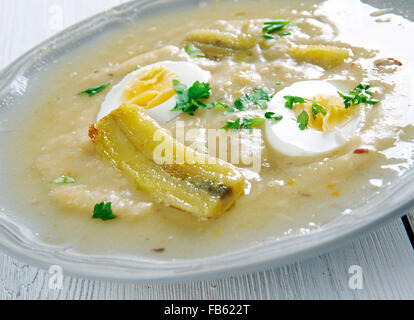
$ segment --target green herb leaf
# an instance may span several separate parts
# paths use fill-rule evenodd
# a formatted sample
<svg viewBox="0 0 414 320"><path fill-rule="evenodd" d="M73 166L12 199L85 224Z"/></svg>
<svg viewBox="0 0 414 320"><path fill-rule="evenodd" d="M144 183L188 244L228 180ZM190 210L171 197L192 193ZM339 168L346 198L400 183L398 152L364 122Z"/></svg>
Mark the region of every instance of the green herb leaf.
<svg viewBox="0 0 414 320"><path fill-rule="evenodd" d="M173 87L177 94L182 94L186 92L187 88L187 86L181 83L177 80L173 80Z"/></svg>
<svg viewBox="0 0 414 320"><path fill-rule="evenodd" d="M248 119L244 119L240 126L242 127L240 128L251 130L255 127L260 126L264 123L265 119L261 118L246 118Z"/></svg>
<svg viewBox="0 0 414 320"><path fill-rule="evenodd" d="M338 91L339 96L343 99L346 110L347 109L353 105L354 96L350 95L344 94Z"/></svg>
<svg viewBox="0 0 414 320"><path fill-rule="evenodd" d="M279 115L275 114L277 113L272 112L268 112L266 113L265 114L265 118L270 120L279 121L283 119L283 116Z"/></svg>
<svg viewBox="0 0 414 320"><path fill-rule="evenodd" d="M263 118L256 117L254 118L247 118L242 120L241 118L237 118L236 120L232 121L233 120L228 120L226 124L222 129L227 130L231 130L235 131L240 129L244 129L251 130L255 127L261 126L265 121L265 119Z"/></svg>
<svg viewBox="0 0 414 320"><path fill-rule="evenodd" d="M113 214L111 206L113 204L110 202L104 203L106 202L102 202L95 205L94 210L93 219L100 219L104 221L115 219L117 217Z"/></svg>
<svg viewBox="0 0 414 320"><path fill-rule="evenodd" d="M264 39L272 40L276 38L274 36L270 34L264 33L263 36Z"/></svg>
<svg viewBox="0 0 414 320"><path fill-rule="evenodd" d="M234 104L234 108L240 111L242 111L246 110L249 106L253 104L258 106L263 110L267 108L268 107L268 103L271 99L274 92L272 89L265 88L261 88L259 89L255 89L250 93L252 94L245 94L240 97L236 100Z"/></svg>
<svg viewBox="0 0 414 320"><path fill-rule="evenodd" d="M221 128L221 129L226 130L231 130L235 131L239 130L240 126L241 119L239 118L238 117L235 121L229 120L228 119L226 125Z"/></svg>
<svg viewBox="0 0 414 320"><path fill-rule="evenodd" d="M376 104L380 101L376 99L372 99L372 98L373 93L368 89L370 89L370 85L366 85L360 84L358 86L349 92L349 94L344 94L338 91L338 94L342 97L344 101L345 107L347 109L352 106L354 106L363 103L375 105Z"/></svg>
<svg viewBox="0 0 414 320"><path fill-rule="evenodd" d="M265 87L265 88L258 89L254 89L250 97L253 102L262 101L270 101L274 92L272 89L269 89Z"/></svg>
<svg viewBox="0 0 414 320"><path fill-rule="evenodd" d="M312 101L312 114L314 119L316 119L317 114L320 113L324 116L327 114L327 110L321 105L314 101Z"/></svg>
<svg viewBox="0 0 414 320"><path fill-rule="evenodd" d="M248 94L244 94L235 101L234 106L237 110L242 111L246 110L249 105L251 102L250 98Z"/></svg>
<svg viewBox="0 0 414 320"><path fill-rule="evenodd" d="M187 47L186 45L185 50L190 57L196 58L201 57L205 57L205 53L194 45L192 44L187 44Z"/></svg>
<svg viewBox="0 0 414 320"><path fill-rule="evenodd" d="M66 184L75 183L76 181L76 180L70 177L66 176L61 176L51 181L51 183L56 184Z"/></svg>
<svg viewBox="0 0 414 320"><path fill-rule="evenodd" d="M107 88L110 84L111 83L107 83L99 86L93 87L92 87L86 90L79 93L78 95L81 95L86 94L90 96L93 96L97 94Z"/></svg>
<svg viewBox="0 0 414 320"><path fill-rule="evenodd" d="M223 114L224 115L229 115L237 111L238 110L234 107L230 107L230 108L226 110Z"/></svg>
<svg viewBox="0 0 414 320"><path fill-rule="evenodd" d="M291 32L285 31L281 31L280 33L279 31L279 36L282 36L280 37L284 36L288 36L292 34Z"/></svg>
<svg viewBox="0 0 414 320"><path fill-rule="evenodd" d="M220 101L214 101L207 105L207 109L213 109L224 110L228 110L230 107L222 102Z"/></svg>
<svg viewBox="0 0 414 320"><path fill-rule="evenodd" d="M317 115L317 114L321 113L324 117L327 113L327 109L315 101L311 99L304 98L296 96L285 96L284 98L286 101L285 106L290 109L293 109L293 105L297 103L301 103L310 102L312 103L312 115L315 120ZM305 130L307 128L309 119L309 114L305 111L303 111L299 116L297 120L298 120L299 126L301 130Z"/></svg>
<svg viewBox="0 0 414 320"><path fill-rule="evenodd" d="M201 83L198 81L196 81L193 85L193 86L189 88L188 93L190 99L207 99L210 97L211 91L209 84L210 83Z"/></svg>
<svg viewBox="0 0 414 320"><path fill-rule="evenodd" d="M268 101L264 100L258 100L254 103L260 107L260 109L264 110L268 108Z"/></svg>
<svg viewBox="0 0 414 320"><path fill-rule="evenodd" d="M284 29L288 26L293 23L293 20L275 20L273 21L266 22L265 21L263 29L262 27L263 34L263 38L268 39L274 39L276 38L272 35L276 33L280 36L286 36L292 34Z"/></svg>
<svg viewBox="0 0 414 320"><path fill-rule="evenodd" d="M298 116L297 121L298 125L299 123L299 127L301 130L305 130L307 128L309 120L309 116L307 112L305 111L304 111Z"/></svg>
<svg viewBox="0 0 414 320"><path fill-rule="evenodd" d="M193 85L193 86L187 89L187 86L183 84L176 80L173 80L173 87L177 94L177 103L175 107L170 111L175 111L180 110L189 114L193 116L198 109L201 108L207 109L207 105L199 99L204 100L209 98L211 94L211 90L208 83L201 83L197 80Z"/></svg>
<svg viewBox="0 0 414 320"><path fill-rule="evenodd" d="M285 107L291 109L293 109L293 105L297 103L305 103L306 101L305 99L297 96L284 96L285 101L286 99Z"/></svg>

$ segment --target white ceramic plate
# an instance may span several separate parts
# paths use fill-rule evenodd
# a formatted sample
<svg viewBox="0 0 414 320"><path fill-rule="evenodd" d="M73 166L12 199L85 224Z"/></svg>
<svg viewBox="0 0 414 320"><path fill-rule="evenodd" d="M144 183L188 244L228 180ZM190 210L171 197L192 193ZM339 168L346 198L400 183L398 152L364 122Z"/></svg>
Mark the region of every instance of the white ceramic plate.
<svg viewBox="0 0 414 320"><path fill-rule="evenodd" d="M404 215L414 204L414 170L411 170L390 187L384 189L380 197L376 197L374 201L354 211L353 215L328 224L318 231L304 235L288 237L223 255L201 259L162 261L135 259L120 257L104 257L85 255L35 241L31 231L17 222L13 215L0 211L0 248L7 253L31 264L46 268L53 264L61 265L67 273L90 278L142 281L156 281L197 280L243 272L299 260L336 247L393 218ZM65 53L86 42L99 32L101 34L128 21L135 21L144 16L155 14L159 11L182 5L197 5L197 1L182 1L138 0L120 6L91 18L69 28L31 50L11 64L0 73L0 111L4 111L0 115L7 114L7 109L21 101L24 95L19 88L19 83L32 79L41 73L48 61L56 60ZM409 1L391 1L391 5L397 4L399 13L414 16L414 9ZM375 6L390 7L388 1L375 1ZM0 180L0 193L7 189L6 183ZM0 158L0 170L7 170Z"/></svg>

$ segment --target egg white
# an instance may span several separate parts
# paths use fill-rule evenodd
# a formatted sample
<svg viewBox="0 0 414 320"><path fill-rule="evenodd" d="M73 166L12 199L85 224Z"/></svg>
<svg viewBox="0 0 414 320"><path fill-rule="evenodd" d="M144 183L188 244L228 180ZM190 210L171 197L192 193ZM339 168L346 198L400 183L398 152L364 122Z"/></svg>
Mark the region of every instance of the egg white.
<svg viewBox="0 0 414 320"><path fill-rule="evenodd" d="M327 82L314 80L297 82L290 86L278 92L269 103L269 111L274 112L283 116L282 120L278 122L271 120L266 121L266 131L267 141L274 150L288 156L314 156L329 153L344 146L356 133L360 127L362 121L362 117L358 116L341 128L337 128L331 132L324 132L309 128L305 130L300 130L294 111L285 107L285 101L284 96L298 96L304 98L311 99L319 95L338 95L338 89L333 85Z"/></svg>
<svg viewBox="0 0 414 320"><path fill-rule="evenodd" d="M130 73L122 79L120 83L113 87L107 95L102 105L97 117L97 121L98 121L120 107L122 103L121 98L127 87L133 79L135 75L153 67L154 66L163 66L170 70L179 76L179 81L189 87L190 87L197 81L204 82L208 82L210 78L210 72L204 70L194 64L189 62L173 61L163 61L148 65ZM170 111L176 106L177 100L176 94L173 97L156 107L147 110L147 113L159 123L162 124L167 122L179 115L182 111Z"/></svg>

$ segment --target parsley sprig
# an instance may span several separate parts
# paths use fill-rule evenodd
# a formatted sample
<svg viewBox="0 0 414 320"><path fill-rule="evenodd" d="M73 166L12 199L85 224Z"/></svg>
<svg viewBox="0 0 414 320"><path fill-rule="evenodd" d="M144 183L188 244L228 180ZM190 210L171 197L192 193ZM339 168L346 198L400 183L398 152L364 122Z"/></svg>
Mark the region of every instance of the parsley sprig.
<svg viewBox="0 0 414 320"><path fill-rule="evenodd" d="M258 117L246 118L243 119L239 118L233 121L234 120L227 120L226 126L222 127L223 130L231 130L236 131L242 129L252 130L253 128L261 126L265 121L265 119L277 121L283 120L283 116L277 114L273 112L268 112L266 113L265 114L265 118Z"/></svg>
<svg viewBox="0 0 414 320"><path fill-rule="evenodd" d="M51 181L51 183L56 184L68 184L75 183L76 181L75 179L68 176L63 175Z"/></svg>
<svg viewBox="0 0 414 320"><path fill-rule="evenodd" d="M293 109L293 105L299 103L304 103L307 101L304 98L296 96L284 96L285 101L286 99L285 107L291 109Z"/></svg>
<svg viewBox="0 0 414 320"><path fill-rule="evenodd" d="M209 83L203 83L196 81L189 89L185 84L181 83L177 80L173 80L173 87L177 94L177 103L175 107L170 111L175 111L180 110L189 114L193 116L198 109L201 108L206 109L207 105L199 100L205 100L209 98L211 94L211 89Z"/></svg>
<svg viewBox="0 0 414 320"><path fill-rule="evenodd" d="M208 104L201 100L205 100L209 98L211 94L211 89L209 83L201 83L197 80L190 88L176 80L173 80L173 87L177 94L177 105L170 111L175 111L180 110L193 116L199 108L208 109L226 110L225 114L230 114L239 111L243 111L252 105L257 105L260 109L264 110L268 107L268 103L273 96L274 90L266 88L260 88L252 90L252 92L248 94L244 94L234 101L234 106L231 107L221 101L215 101Z"/></svg>
<svg viewBox="0 0 414 320"><path fill-rule="evenodd" d="M113 214L111 206L112 206L112 203L110 202L104 203L106 202L102 202L97 204L96 204L94 208L93 219L100 219L104 221L106 221L111 220L116 218L117 217Z"/></svg>
<svg viewBox="0 0 414 320"><path fill-rule="evenodd" d="M86 94L90 96L90 97L95 95L107 88L110 84L111 83L107 83L105 84L93 87L90 88L79 93L78 95L82 95Z"/></svg>
<svg viewBox="0 0 414 320"><path fill-rule="evenodd" d="M234 120L227 120L226 125L221 128L221 129L226 130L231 130L236 131L240 129L241 128L240 124L241 122L241 118L237 118L237 119L233 121Z"/></svg>
<svg viewBox="0 0 414 320"><path fill-rule="evenodd" d="M186 45L185 50L188 55L193 58L197 58L204 57L206 56L204 52L193 44L192 45L191 43Z"/></svg>
<svg viewBox="0 0 414 320"><path fill-rule="evenodd" d="M277 113L272 112L268 112L266 113L265 114L265 118L270 120L279 121L283 119L283 116L279 115L275 114Z"/></svg>
<svg viewBox="0 0 414 320"><path fill-rule="evenodd" d="M264 122L265 120L262 118L256 117L254 118L249 118L243 119L243 121L241 123L241 128L249 130L253 129L255 127L261 126Z"/></svg>
<svg viewBox="0 0 414 320"><path fill-rule="evenodd" d="M265 119L257 117L253 118L247 118L243 119L239 118L233 121L228 119L226 125L221 129L225 130L231 130L236 131L240 129L244 129L251 130L255 127L257 127L263 124L265 120Z"/></svg>
<svg viewBox="0 0 414 320"><path fill-rule="evenodd" d="M259 88L255 89L249 94L244 94L235 100L233 107L227 109L226 114L230 114L238 111L242 111L246 110L249 106L253 105L257 105L260 109L264 110L268 108L268 103L273 96L275 90L264 87L266 88Z"/></svg>
<svg viewBox="0 0 414 320"><path fill-rule="evenodd" d="M272 20L274 21L265 22L262 30L263 32L263 38L266 39L275 39L274 33L275 34L276 33L280 36L284 36L291 35L291 33L290 32L285 30L286 27L293 23L293 20Z"/></svg>
<svg viewBox="0 0 414 320"><path fill-rule="evenodd" d="M207 109L226 110L230 108L228 105L219 100L218 101L214 101L207 105Z"/></svg>
<svg viewBox="0 0 414 320"><path fill-rule="evenodd" d="M327 113L327 112L326 108L314 101L312 101L312 115L314 120L316 120L316 117L318 113L321 113L324 117Z"/></svg>
<svg viewBox="0 0 414 320"><path fill-rule="evenodd" d="M309 119L309 115L306 111L302 111L301 115L300 113L297 119L297 123L299 124L299 128L302 130L305 130L308 126Z"/></svg>
<svg viewBox="0 0 414 320"><path fill-rule="evenodd" d="M338 94L342 97L344 101L345 107L347 109L352 106L354 106L363 103L374 105L380 102L376 99L372 99L373 93L368 89L370 89L370 85L366 85L360 84L358 86L349 92L349 94L344 94L338 91Z"/></svg>
<svg viewBox="0 0 414 320"><path fill-rule="evenodd" d="M312 113L313 119L317 119L316 118L319 113L324 116L328 113L327 112L326 108L321 105L314 100L300 97L296 96L285 96L284 98L286 101L285 106L290 109L293 109L294 104L300 103L311 102L312 104ZM308 126L309 118L309 114L305 111L303 111L298 117L299 128L304 131Z"/></svg>

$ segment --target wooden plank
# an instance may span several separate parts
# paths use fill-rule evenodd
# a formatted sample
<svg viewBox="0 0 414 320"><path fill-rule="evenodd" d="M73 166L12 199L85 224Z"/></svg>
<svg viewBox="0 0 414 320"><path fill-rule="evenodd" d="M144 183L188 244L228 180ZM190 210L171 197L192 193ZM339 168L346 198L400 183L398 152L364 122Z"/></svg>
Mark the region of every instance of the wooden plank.
<svg viewBox="0 0 414 320"><path fill-rule="evenodd" d="M414 231L414 211L411 211L407 216L409 222L412 230Z"/></svg>
<svg viewBox="0 0 414 320"><path fill-rule="evenodd" d="M0 56L0 69L23 53L54 34L69 26L94 14L125 2L127 2L127 0L66 0L2 0L0 3L0 41L3 46Z"/></svg>
<svg viewBox="0 0 414 320"><path fill-rule="evenodd" d="M172 284L134 284L98 281L68 277L64 277L62 291L49 290L49 274L45 271L21 263L7 256L0 254L0 299L164 299L168 300L183 299L206 299L210 300L235 299L414 299L414 270L414 254L400 221L398 220L374 233L330 253L307 260L303 262L244 275L208 281ZM364 278L364 290L351 290L348 285L349 277L348 270L351 265L358 265L362 267Z"/></svg>
<svg viewBox="0 0 414 320"><path fill-rule="evenodd" d="M21 263L0 253L0 299L192 299L379 299L414 299L414 254L400 219L369 235L330 253L299 263L255 273L202 282L171 284L150 284L144 285L128 284L64 277L63 290L55 291L48 289L49 276L47 272ZM62 27L66 27L92 14L125 1L118 0L3 0L0 3L0 68L37 43L52 35ZM364 273L364 290L351 290L348 286L349 277L348 270L351 265L360 265ZM62 23L55 20L59 12L62 8L63 18Z"/></svg>

